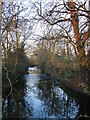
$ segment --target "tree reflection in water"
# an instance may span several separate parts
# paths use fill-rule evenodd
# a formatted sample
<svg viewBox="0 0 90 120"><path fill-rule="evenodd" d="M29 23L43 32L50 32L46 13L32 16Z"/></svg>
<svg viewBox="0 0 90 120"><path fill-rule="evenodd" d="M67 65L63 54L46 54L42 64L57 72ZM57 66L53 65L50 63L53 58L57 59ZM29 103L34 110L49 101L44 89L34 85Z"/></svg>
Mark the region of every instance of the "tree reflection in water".
<svg viewBox="0 0 90 120"><path fill-rule="evenodd" d="M4 97L3 106L3 118L26 118L26 120L28 120L28 118L74 118L77 116L79 108L79 106L75 101L74 99L73 99L64 92L60 87L56 86L51 82L48 80L40 80L40 75L37 74L33 75L30 74L25 76L25 80L21 82L23 83L17 83L17 84L13 89L13 93L7 98Z"/></svg>
<svg viewBox="0 0 90 120"><path fill-rule="evenodd" d="M74 117L78 114L78 110L79 106L75 101L75 100L67 95L62 89L57 86L55 86L50 82L45 81L44 83L42 82L38 84L38 88L40 89L39 92L40 90L39 95L39 99L43 100L44 102L45 107L45 111L49 112L48 113L48 115L53 115L63 118L61 117L70 118L76 118Z"/></svg>
<svg viewBox="0 0 90 120"><path fill-rule="evenodd" d="M24 99L25 93L25 81L22 81L20 85L20 83L16 83L18 84L14 87L13 86L13 91L11 95L7 98L5 98L6 95L4 94L8 92L9 91L4 91L3 97L4 99L3 100L2 113L2 117L3 119L8 118L8 119L13 118L11 119L16 118L23 118L29 116L27 115L32 115L30 114L31 112L27 110Z"/></svg>

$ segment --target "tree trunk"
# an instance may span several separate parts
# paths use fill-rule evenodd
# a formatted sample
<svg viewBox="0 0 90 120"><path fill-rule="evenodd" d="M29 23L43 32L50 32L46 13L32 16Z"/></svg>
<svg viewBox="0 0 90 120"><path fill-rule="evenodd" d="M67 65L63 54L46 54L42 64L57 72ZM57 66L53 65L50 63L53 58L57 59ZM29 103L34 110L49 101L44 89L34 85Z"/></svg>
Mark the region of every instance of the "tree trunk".
<svg viewBox="0 0 90 120"><path fill-rule="evenodd" d="M1 120L2 118L2 79L1 74L2 76L2 71L1 58L1 52L2 54L1 49L1 37L2 39L1 34L0 32L0 114L1 112L0 117ZM1 32L1 22L2 10L2 0L0 0L0 30Z"/></svg>
<svg viewBox="0 0 90 120"><path fill-rule="evenodd" d="M0 0L0 32L1 30L1 23L2 11L2 0ZM1 32L0 34L0 46L1 44Z"/></svg>
<svg viewBox="0 0 90 120"><path fill-rule="evenodd" d="M6 54L8 58L8 42L9 44L8 37L8 26L6 29L6 47L7 53Z"/></svg>
<svg viewBox="0 0 90 120"><path fill-rule="evenodd" d="M88 17L89 15L88 23L89 21L88 32L89 35L88 38L89 36L88 41L89 41L88 48L88 62L87 60L88 64L87 62L88 66L88 91L90 91L90 0L89 1L89 10Z"/></svg>
<svg viewBox="0 0 90 120"><path fill-rule="evenodd" d="M3 53L4 51L3 55L4 54L3 56L5 61L6 59L6 50L5 43L2 41Z"/></svg>
<svg viewBox="0 0 90 120"><path fill-rule="evenodd" d="M77 16L78 13L76 9L75 11L75 2L73 2L73 0L72 1L71 3L70 1L66 4L68 4L68 7L70 11L71 17L71 23L73 27L74 34L74 38L75 38L78 52L80 58L83 59L81 58L85 57L85 54L84 45L81 44L81 40L79 30L79 23L78 14Z"/></svg>
<svg viewBox="0 0 90 120"><path fill-rule="evenodd" d="M16 28L16 66L18 63L18 53L19 43L18 36L18 32Z"/></svg>
<svg viewBox="0 0 90 120"><path fill-rule="evenodd" d="M18 63L18 54L19 42L18 36L17 23L17 19L15 15L13 22L14 22L15 33L16 31L15 35L16 33L16 58L15 67Z"/></svg>

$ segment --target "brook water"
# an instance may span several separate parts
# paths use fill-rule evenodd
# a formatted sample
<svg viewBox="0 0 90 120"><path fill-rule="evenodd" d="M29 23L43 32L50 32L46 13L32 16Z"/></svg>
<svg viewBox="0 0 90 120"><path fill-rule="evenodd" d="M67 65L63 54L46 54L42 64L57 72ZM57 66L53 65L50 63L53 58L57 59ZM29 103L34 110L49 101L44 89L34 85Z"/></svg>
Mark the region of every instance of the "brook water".
<svg viewBox="0 0 90 120"><path fill-rule="evenodd" d="M66 118L75 118L79 113L80 115L80 107L81 105L77 102L76 101L78 100L76 100L63 91L58 84L56 85L51 82L52 81L48 79L43 78L43 76L44 75L40 74L40 70L35 67L30 67L29 70L29 74L25 74L24 77L24 81L23 79L21 83L17 83L17 85L13 87L13 91L11 95L7 98L4 98L3 103L3 118L25 118L25 120L27 120L30 118Z"/></svg>

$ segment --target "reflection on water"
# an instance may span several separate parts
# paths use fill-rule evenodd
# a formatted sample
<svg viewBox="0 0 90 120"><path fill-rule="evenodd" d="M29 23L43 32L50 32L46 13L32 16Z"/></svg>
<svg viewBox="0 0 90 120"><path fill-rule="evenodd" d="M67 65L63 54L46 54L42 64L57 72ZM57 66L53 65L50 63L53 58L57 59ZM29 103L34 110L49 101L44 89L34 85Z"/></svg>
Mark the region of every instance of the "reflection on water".
<svg viewBox="0 0 90 120"><path fill-rule="evenodd" d="M7 98L4 99L3 106L3 118L23 118L75 118L77 115L79 110L79 106L75 101L75 100L66 94L62 89L50 82L50 80L41 80L40 75L41 74L29 74L24 76L25 81L22 81L22 84L17 83L19 84L13 89L13 92L11 96L7 99ZM31 68L30 69L31 71Z"/></svg>
<svg viewBox="0 0 90 120"><path fill-rule="evenodd" d="M26 89L25 100L26 103L28 108L31 108L32 116L32 117L37 118L65 118L69 117L70 118L75 118L76 114L77 116L79 106L78 106L74 100L75 99L70 98L62 89L57 86L54 86L51 82L47 81L39 81L40 77L39 75L35 75L31 76L32 75L27 75L26 77L25 75L27 82L26 86L27 85ZM33 78L33 81L30 82L31 78Z"/></svg>

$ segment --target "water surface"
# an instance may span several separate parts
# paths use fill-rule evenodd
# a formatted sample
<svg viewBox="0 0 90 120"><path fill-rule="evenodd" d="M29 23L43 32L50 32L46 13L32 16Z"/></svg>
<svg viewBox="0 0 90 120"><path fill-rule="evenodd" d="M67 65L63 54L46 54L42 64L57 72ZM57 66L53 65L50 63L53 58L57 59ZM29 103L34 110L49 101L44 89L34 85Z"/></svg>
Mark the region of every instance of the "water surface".
<svg viewBox="0 0 90 120"><path fill-rule="evenodd" d="M37 67L31 67L30 66L29 71L34 71L34 74L33 72L30 74L25 74L24 76L24 80L22 80L22 83L18 83L13 89L13 93L12 94L9 98L5 98L4 102L3 103L3 117L6 118L27 118L25 119L32 118L68 118L75 118L77 115L79 111L79 104L70 96L65 93L59 86L60 85L54 85L48 78L48 80L44 78L45 79L41 79L41 76L44 76L35 71L38 71Z"/></svg>

